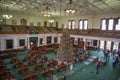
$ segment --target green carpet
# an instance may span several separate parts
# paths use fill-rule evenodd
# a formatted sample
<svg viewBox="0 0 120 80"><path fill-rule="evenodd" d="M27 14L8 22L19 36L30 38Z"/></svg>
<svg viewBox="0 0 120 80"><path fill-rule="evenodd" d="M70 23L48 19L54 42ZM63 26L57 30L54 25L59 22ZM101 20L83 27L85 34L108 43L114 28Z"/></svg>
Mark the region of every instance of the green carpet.
<svg viewBox="0 0 120 80"><path fill-rule="evenodd" d="M60 80L60 78L64 75L66 75L67 79L68 80L119 80L120 76L120 65L117 65L115 69L112 67L112 64L111 57L108 63L107 61L107 65L105 67L101 67L99 70L99 74L96 74L96 63L92 63L88 65L83 64L82 62L78 62L74 64L74 68L72 72L70 72L69 67L69 65L66 71L60 72L55 72L54 76L55 75ZM6 59L3 61L7 64L7 68L11 69L11 74L16 77L17 80L22 80L23 78L21 75L17 74L17 69L13 69L12 67L14 66L11 64L9 64L10 60L11 59ZM28 50L24 51L22 51L17 53L18 58L22 60L24 57L28 52ZM45 55L50 59L55 58L53 59L57 59L56 55L54 53L50 53L48 54L43 54ZM103 53L101 52L98 53L97 51L91 51L92 55L97 56L103 55ZM39 74L39 70L38 72L37 70L38 80L44 80L44 78L41 78L43 77Z"/></svg>

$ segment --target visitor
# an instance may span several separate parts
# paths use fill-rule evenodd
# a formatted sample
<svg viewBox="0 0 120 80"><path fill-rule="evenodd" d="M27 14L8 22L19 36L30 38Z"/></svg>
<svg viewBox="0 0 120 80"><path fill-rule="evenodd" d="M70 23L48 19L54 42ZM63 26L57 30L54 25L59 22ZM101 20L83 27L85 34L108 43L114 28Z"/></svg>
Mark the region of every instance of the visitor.
<svg viewBox="0 0 120 80"><path fill-rule="evenodd" d="M115 63L118 64L119 62L119 57L117 56L115 60Z"/></svg>
<svg viewBox="0 0 120 80"><path fill-rule="evenodd" d="M67 80L66 77L67 76L63 76L62 80Z"/></svg>
<svg viewBox="0 0 120 80"><path fill-rule="evenodd" d="M115 50L117 49L113 50L113 57L116 53L117 55L117 50Z"/></svg>
<svg viewBox="0 0 120 80"><path fill-rule="evenodd" d="M98 54L100 52L100 48L98 46L97 51L98 49Z"/></svg>
<svg viewBox="0 0 120 80"><path fill-rule="evenodd" d="M111 51L107 50L107 55L106 53L107 61L109 61L110 57L110 52Z"/></svg>
<svg viewBox="0 0 120 80"><path fill-rule="evenodd" d="M70 64L70 73L72 76L73 70L73 64Z"/></svg>
<svg viewBox="0 0 120 80"><path fill-rule="evenodd" d="M117 67L116 66L116 59L117 58L113 57L112 62L113 68Z"/></svg>
<svg viewBox="0 0 120 80"><path fill-rule="evenodd" d="M98 74L99 73L100 63L98 60L96 67L97 72L95 73Z"/></svg>

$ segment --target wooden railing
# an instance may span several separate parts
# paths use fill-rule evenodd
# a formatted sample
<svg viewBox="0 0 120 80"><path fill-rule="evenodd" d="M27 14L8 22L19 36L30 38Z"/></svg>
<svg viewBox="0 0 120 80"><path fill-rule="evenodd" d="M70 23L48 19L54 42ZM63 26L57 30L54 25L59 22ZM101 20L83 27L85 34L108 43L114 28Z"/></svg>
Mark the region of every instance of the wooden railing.
<svg viewBox="0 0 120 80"><path fill-rule="evenodd" d="M119 31L115 31L111 30L110 32L110 30L106 30L94 29L83 30L75 29L69 29L70 34L77 35L90 36L101 37L114 38L120 38L120 29ZM23 32L21 32L15 28L18 28L15 26L21 26L19 25L0 25L0 27L5 26L11 27L10 26L15 30L11 31L4 31L0 30L0 34L30 34L30 32L29 31ZM56 32L50 32L52 31L48 32L46 32L42 31L44 32L40 31L40 30L44 29L48 28L47 27L39 27L39 30L38 31L39 31L38 34L44 34L49 33L47 34L52 33L58 33L62 34L64 29L60 28L51 27L52 28L56 30ZM49 26L48 29L49 28L50 28Z"/></svg>

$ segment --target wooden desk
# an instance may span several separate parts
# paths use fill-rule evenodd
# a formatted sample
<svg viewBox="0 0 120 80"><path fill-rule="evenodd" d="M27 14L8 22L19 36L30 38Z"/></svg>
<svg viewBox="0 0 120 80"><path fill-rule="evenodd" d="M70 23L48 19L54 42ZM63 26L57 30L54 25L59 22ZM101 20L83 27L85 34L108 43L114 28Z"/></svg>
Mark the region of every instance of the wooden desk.
<svg viewBox="0 0 120 80"><path fill-rule="evenodd" d="M52 74L53 73L53 69L52 68L50 69L46 69L46 70L42 72L42 76L45 77L46 77Z"/></svg>
<svg viewBox="0 0 120 80"><path fill-rule="evenodd" d="M23 80L31 80L29 79L36 80L37 78L37 74L35 72L34 74L30 74L26 75L25 79Z"/></svg>
<svg viewBox="0 0 120 80"><path fill-rule="evenodd" d="M100 67L104 67L106 65L106 61L100 61Z"/></svg>
<svg viewBox="0 0 120 80"><path fill-rule="evenodd" d="M66 70L67 66L66 64L61 64L57 66L58 68L57 67L58 71L61 70Z"/></svg>

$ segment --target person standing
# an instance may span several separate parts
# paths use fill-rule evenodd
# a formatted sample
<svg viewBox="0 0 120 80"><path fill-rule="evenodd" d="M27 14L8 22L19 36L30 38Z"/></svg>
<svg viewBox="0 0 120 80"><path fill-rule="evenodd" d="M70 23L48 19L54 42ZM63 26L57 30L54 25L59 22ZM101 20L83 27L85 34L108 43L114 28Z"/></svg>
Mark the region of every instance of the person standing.
<svg viewBox="0 0 120 80"><path fill-rule="evenodd" d="M100 62L97 62L96 69L96 71L97 69L96 74L99 74Z"/></svg>
<svg viewBox="0 0 120 80"><path fill-rule="evenodd" d="M116 66L116 59L115 56L112 60L112 63L114 69Z"/></svg>
<svg viewBox="0 0 120 80"><path fill-rule="evenodd" d="M67 80L66 77L67 76L63 76L62 80Z"/></svg>
<svg viewBox="0 0 120 80"><path fill-rule="evenodd" d="M70 64L70 73L72 76L73 70L73 64Z"/></svg>

